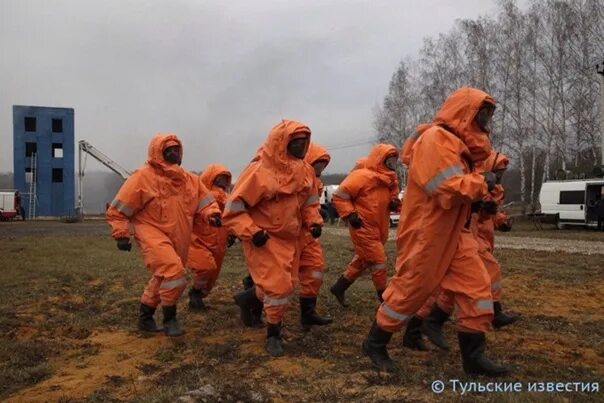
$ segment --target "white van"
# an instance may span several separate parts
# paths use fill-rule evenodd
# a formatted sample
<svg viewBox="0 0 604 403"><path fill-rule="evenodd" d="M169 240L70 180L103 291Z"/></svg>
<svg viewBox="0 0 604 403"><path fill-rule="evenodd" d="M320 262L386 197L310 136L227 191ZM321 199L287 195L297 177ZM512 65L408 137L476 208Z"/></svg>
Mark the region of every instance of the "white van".
<svg viewBox="0 0 604 403"><path fill-rule="evenodd" d="M597 215L596 202L604 197L604 179L587 179L585 180L573 180L551 181L546 182L542 185L539 197L541 208L541 212L546 215L551 215L556 217L557 227L562 228L566 225L570 225L593 226L597 225Z"/></svg>
<svg viewBox="0 0 604 403"><path fill-rule="evenodd" d="M333 193L337 190L339 186L337 185L327 185L323 187L323 192L320 198L320 204L323 206L327 204L329 202L330 204L332 197Z"/></svg>

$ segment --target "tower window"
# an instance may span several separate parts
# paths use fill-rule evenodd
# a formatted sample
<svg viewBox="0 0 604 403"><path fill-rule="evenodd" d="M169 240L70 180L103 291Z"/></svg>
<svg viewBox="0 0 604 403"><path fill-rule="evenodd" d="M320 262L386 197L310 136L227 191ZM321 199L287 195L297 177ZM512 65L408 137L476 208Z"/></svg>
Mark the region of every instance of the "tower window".
<svg viewBox="0 0 604 403"><path fill-rule="evenodd" d="M53 168L52 171L52 182L55 183L62 183L63 181L63 169L59 168Z"/></svg>
<svg viewBox="0 0 604 403"><path fill-rule="evenodd" d="M61 119L52 119L52 132L55 133L62 133L63 131L63 120Z"/></svg>
<svg viewBox="0 0 604 403"><path fill-rule="evenodd" d="M59 143L53 143L52 146L53 158L63 158L63 144Z"/></svg>
<svg viewBox="0 0 604 403"><path fill-rule="evenodd" d="M25 168L25 180L26 184L31 184L35 174L35 169L32 173L32 169L30 168Z"/></svg>
<svg viewBox="0 0 604 403"><path fill-rule="evenodd" d="M37 153L37 143L33 142L26 142L25 145L25 156L27 157L31 157L34 155L33 154Z"/></svg>
<svg viewBox="0 0 604 403"><path fill-rule="evenodd" d="M25 117L24 120L25 131L28 132L35 132L36 130L36 118L34 117Z"/></svg>

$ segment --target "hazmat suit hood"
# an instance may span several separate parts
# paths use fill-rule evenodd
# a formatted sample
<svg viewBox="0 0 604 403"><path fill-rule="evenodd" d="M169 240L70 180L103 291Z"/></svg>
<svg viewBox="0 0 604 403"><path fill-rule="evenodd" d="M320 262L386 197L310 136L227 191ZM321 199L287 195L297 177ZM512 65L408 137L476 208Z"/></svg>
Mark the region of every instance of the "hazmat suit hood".
<svg viewBox="0 0 604 403"><path fill-rule="evenodd" d="M302 134L306 135L310 143L311 132L308 126L298 121L288 120L284 119L271 129L265 141L259 150L259 163L265 168L271 172L284 191L288 193L295 192L304 187L305 179L300 173L306 170L307 166L303 159L297 159L289 154L287 148L290 141L298 136Z"/></svg>
<svg viewBox="0 0 604 403"><path fill-rule="evenodd" d="M470 151L472 161L476 162L486 159L490 154L492 149L488 134L480 130L474 120L481 106L485 103L495 105L495 100L487 93L477 89L469 87L462 87L450 94L437 113L432 124L443 126L461 139Z"/></svg>
<svg viewBox="0 0 604 403"><path fill-rule="evenodd" d="M413 150L413 147L417 140L421 135L424 132L433 126L433 124L421 124L417 126L415 133L407 138L403 144L400 154L400 160L404 165L409 166L411 162L411 158Z"/></svg>
<svg viewBox="0 0 604 403"><path fill-rule="evenodd" d="M229 176L229 179L233 179L231 173L225 165L219 164L211 164L206 167L206 169L201 173L200 177L202 182L208 189L212 189L214 186L214 182L217 177L221 175Z"/></svg>
<svg viewBox="0 0 604 403"><path fill-rule="evenodd" d="M360 158L356 161L354 166L351 170L351 172L355 170L366 168L367 162L367 157L364 157Z"/></svg>
<svg viewBox="0 0 604 403"><path fill-rule="evenodd" d="M384 163L387 158L392 156L397 157L399 152L395 146L387 144L378 144L373 147L368 155L365 168L377 173L380 179L384 182L390 185L396 183L397 179L396 172L387 168Z"/></svg>
<svg viewBox="0 0 604 403"><path fill-rule="evenodd" d="M148 149L148 158L146 162L149 166L161 171L167 176L174 178L183 179L185 175L184 169L180 166L176 164L172 164L166 161L163 156L163 151L170 146L178 145L181 149L181 154L183 151L182 143L175 133L158 133L150 141Z"/></svg>
<svg viewBox="0 0 604 403"><path fill-rule="evenodd" d="M324 147L320 145L315 143L311 143L309 147L306 155L304 159L308 164L312 165L318 161L326 161L328 164L330 161L330 155Z"/></svg>
<svg viewBox="0 0 604 403"><path fill-rule="evenodd" d="M230 172L227 167L221 164L211 164L201 173L200 178L203 184L211 191L220 207L223 208L226 202L227 197L227 193L223 189L219 187L214 185L214 182L217 177L221 175L225 175L229 177L230 180L232 180L232 176Z"/></svg>

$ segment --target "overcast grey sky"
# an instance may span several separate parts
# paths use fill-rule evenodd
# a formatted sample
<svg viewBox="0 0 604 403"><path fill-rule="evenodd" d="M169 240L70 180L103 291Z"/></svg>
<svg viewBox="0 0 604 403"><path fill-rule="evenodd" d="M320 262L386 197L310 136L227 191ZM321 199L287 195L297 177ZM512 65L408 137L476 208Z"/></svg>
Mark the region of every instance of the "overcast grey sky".
<svg viewBox="0 0 604 403"><path fill-rule="evenodd" d="M12 108L13 104L71 107L75 108L76 140L85 139L130 170L144 163L148 141L155 132L170 131L180 135L185 147L184 166L198 171L210 162L223 162L237 174L264 139L269 128L283 117L304 121L311 127L315 141L332 148L332 163L327 172L346 172L358 157L366 154L370 146L367 142L374 136L372 111L386 93L389 81L401 59L416 55L425 37L448 31L457 19L494 13L495 1L473 0L278 1L274 0L236 1L171 0L167 1L0 0L0 171L12 171ZM95 162L88 165L89 169L104 169ZM338 147L365 142L354 147Z"/></svg>

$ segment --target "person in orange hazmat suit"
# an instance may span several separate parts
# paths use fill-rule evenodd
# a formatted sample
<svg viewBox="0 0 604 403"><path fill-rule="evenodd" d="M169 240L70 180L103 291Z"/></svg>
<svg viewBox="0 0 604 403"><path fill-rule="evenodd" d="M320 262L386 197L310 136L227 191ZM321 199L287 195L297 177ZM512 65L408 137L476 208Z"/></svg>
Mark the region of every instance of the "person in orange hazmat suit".
<svg viewBox="0 0 604 403"><path fill-rule="evenodd" d="M203 299L207 297L213 288L220 272L227 247L232 246L235 240L233 235L228 235L226 227L198 227L194 229L189 249L187 265L193 276L193 284L188 293L190 310L200 310L206 308ZM223 164L211 164L204 170L200 176L201 181L210 191L214 197L220 209L224 210L228 193L230 189L232 176L230 172Z"/></svg>
<svg viewBox="0 0 604 403"><path fill-rule="evenodd" d="M355 249L355 255L343 274L329 290L343 307L349 306L345 298L345 292L360 275L366 270L370 270L373 283L380 302L387 282L387 258L384 246L388 237L390 211L395 210L400 203L398 196L398 180L395 172L398 156L398 152L395 146L384 144L374 146L368 156L363 168L355 169L345 178L333 194L332 201L339 215L348 221L349 230Z"/></svg>
<svg viewBox="0 0 604 403"><path fill-rule="evenodd" d="M494 376L507 374L510 370L493 362L484 355L486 343L485 334L493 317L493 306L489 275L478 253L479 245L470 229L471 217L471 204L486 197L496 187L496 176L490 172L482 174L474 169L476 163L487 158L491 152L490 135L495 102L494 98L482 91L464 86L450 94L437 113L430 128L424 131L413 146L406 192L397 232L397 248L396 271L383 295L384 299L376 314L376 319L361 347L376 368L391 371L396 370L396 365L389 357L387 347L393 332L405 325L439 287L452 293L457 310L457 328L463 366L465 373Z"/></svg>
<svg viewBox="0 0 604 403"><path fill-rule="evenodd" d="M307 231L302 231L301 235L300 246L301 254L299 264L300 300L301 320L302 326L307 328L313 325L326 325L331 323L332 319L323 317L317 314L316 309L317 298L322 282L325 264L322 248L318 238L313 234ZM305 161L312 166L313 170L313 192L319 200L323 190L323 185L320 178L321 174L330 162L330 156L325 148L315 143L311 143L305 157Z"/></svg>
<svg viewBox="0 0 604 403"><path fill-rule="evenodd" d="M260 158L248 166L240 176L227 202L223 217L228 230L242 240L245 257L254 285L234 297L240 308L242 321L249 326L252 320L252 310L262 303L268 321L265 348L270 355L279 356L283 354L281 334L282 319L288 307L289 299L297 283L300 254L300 238L302 231L310 232L315 238L320 236L323 222L319 212L319 199L313 190L312 169L304 160L310 143L311 131L305 124L290 120L283 120L271 129L260 153Z"/></svg>
<svg viewBox="0 0 604 403"><path fill-rule="evenodd" d="M494 303L494 316L492 322L493 328L498 329L513 323L519 319L518 315L504 313L501 305L502 285L501 266L493 255L494 245L494 232L497 228L502 231L511 231L511 220L497 207L503 204L504 194L501 179L509 163L508 158L504 155L493 151L488 159L479 164L479 170L493 172L497 178L497 185L486 199L473 204L472 228L479 245L479 255L485 265L491 280L491 290ZM423 319L422 331L432 343L442 349L448 350L449 346L442 331L443 326L453 312L454 302L451 294L442 290L433 301L428 301L416 315Z"/></svg>
<svg viewBox="0 0 604 403"><path fill-rule="evenodd" d="M183 151L181 142L175 134L157 134L150 142L146 164L134 172L125 182L119 190L106 213L107 220L112 229L112 235L121 251L131 251L130 232L130 224L134 232L134 238L142 254L144 263L152 276L142 294L138 324L139 329L145 331L159 331L153 317L158 304L162 304L164 333L169 336L178 336L183 333L176 318L176 304L187 284L183 263L186 262L193 227L203 227L209 224L215 227L221 227L220 211L212 195L199 178L181 167Z"/></svg>

